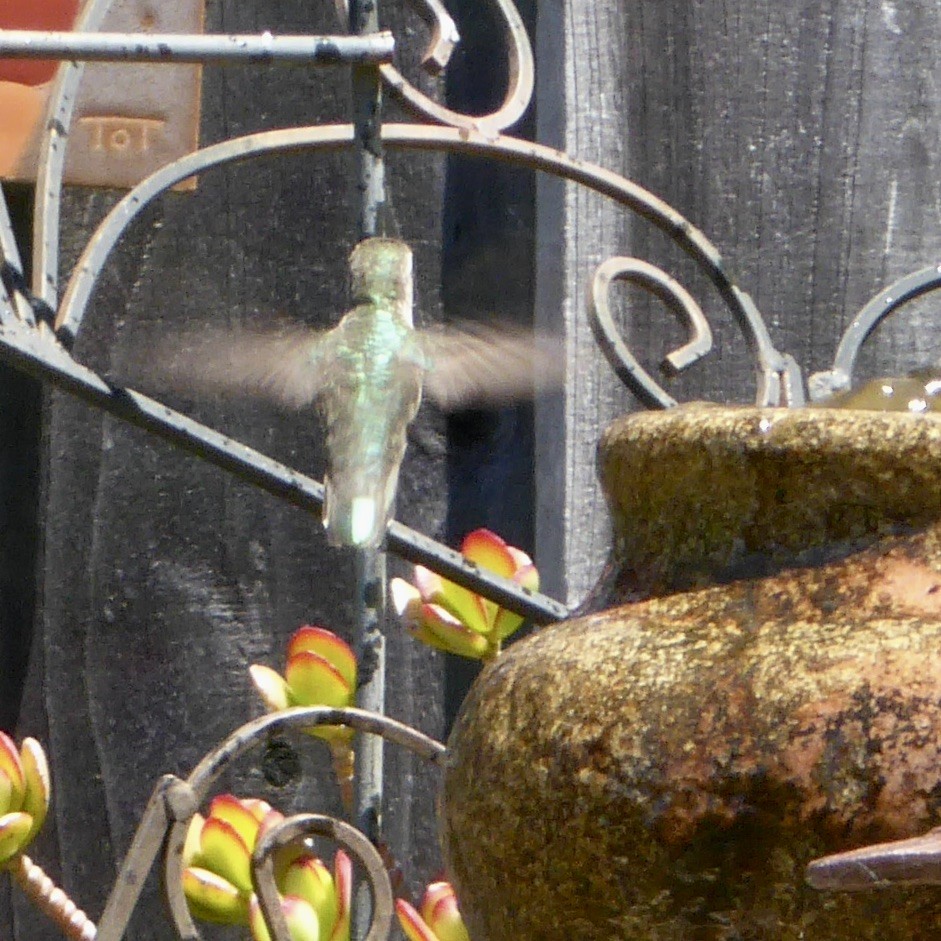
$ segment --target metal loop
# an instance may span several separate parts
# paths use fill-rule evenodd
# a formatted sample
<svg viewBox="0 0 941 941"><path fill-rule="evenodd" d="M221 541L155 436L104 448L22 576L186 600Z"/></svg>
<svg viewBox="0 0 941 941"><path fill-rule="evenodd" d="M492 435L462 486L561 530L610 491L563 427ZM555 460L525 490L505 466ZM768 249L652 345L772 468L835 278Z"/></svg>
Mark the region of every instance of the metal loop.
<svg viewBox="0 0 941 941"><path fill-rule="evenodd" d="M270 734L286 730L303 731L321 725L347 725L359 731L380 736L388 741L411 750L426 760L439 765L443 760L446 748L440 743L406 725L383 715L353 708L297 707L269 714L242 726L203 758L186 781L194 796L196 806L206 800L210 787L233 762L248 751L265 743ZM182 889L183 871L183 849L191 817L177 819L170 830L164 864L165 891L175 929L184 941L192 941L200 936L191 915Z"/></svg>
<svg viewBox="0 0 941 941"><path fill-rule="evenodd" d="M84 62L61 62L51 86L46 115L46 131L42 136L37 173L32 254L33 278L33 295L54 310L58 299L58 281L61 201L67 144L76 105L79 85L84 69ZM115 0L87 0L80 8L73 27L76 32L97 30Z"/></svg>
<svg viewBox="0 0 941 941"><path fill-rule="evenodd" d="M812 400L817 401L851 386L857 359L861 347L879 324L897 309L917 297L941 287L941 265L936 264L900 279L868 301L854 318L844 333L837 350L831 370L815 373L809 378L809 392Z"/></svg>
<svg viewBox="0 0 941 941"><path fill-rule="evenodd" d="M437 74L446 67L455 47L460 41L460 35L453 19L439 0L411 0L412 5L420 16L430 25L432 36L422 58L422 67L431 74ZM349 0L334 0L339 19L344 29L349 29Z"/></svg>
<svg viewBox="0 0 941 941"><path fill-rule="evenodd" d="M312 836L325 836L350 851L362 866L370 886L373 901L371 923L363 941L383 941L389 936L394 910L393 892L390 880L381 857L369 840L358 830L349 824L326 815L300 814L291 817L274 826L259 839L252 856L252 878L269 935L277 941L290 941L290 934L282 908L274 874L275 865L274 854L278 849Z"/></svg>
<svg viewBox="0 0 941 941"><path fill-rule="evenodd" d="M386 64L378 67L383 80L413 112L431 121L453 127L494 135L516 123L528 109L534 89L535 75L534 57L526 28L512 0L489 0L495 7L503 26L503 39L507 52L507 87L503 102L497 110L487 115L473 116L451 110L423 93L403 76L394 65ZM438 72L446 65L454 46L459 40L457 28L438 0L413 0L413 5L423 5L422 15L434 24L432 42L425 54L423 64L427 71ZM342 6L346 0L337 0Z"/></svg>
<svg viewBox="0 0 941 941"><path fill-rule="evenodd" d="M656 266L635 258L613 256L597 268L588 292L589 318L596 340L618 376L646 406L653 408L669 408L678 404L641 365L622 338L610 310L610 288L612 281L623 281L638 285L661 299L679 320L687 320L691 337L688 343L669 354L661 366L666 371L677 373L687 368L704 356L712 349L712 331L700 307L689 293L676 281Z"/></svg>

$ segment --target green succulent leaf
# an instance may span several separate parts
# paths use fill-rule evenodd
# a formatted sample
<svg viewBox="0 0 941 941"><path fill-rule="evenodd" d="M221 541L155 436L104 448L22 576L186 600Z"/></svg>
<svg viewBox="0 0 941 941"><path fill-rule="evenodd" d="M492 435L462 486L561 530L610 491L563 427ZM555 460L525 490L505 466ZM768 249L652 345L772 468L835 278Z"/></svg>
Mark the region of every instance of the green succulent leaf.
<svg viewBox="0 0 941 941"><path fill-rule="evenodd" d="M28 843L33 823L31 815L21 811L17 811L0 816L0 863L5 863L22 851Z"/></svg>
<svg viewBox="0 0 941 941"><path fill-rule="evenodd" d="M248 896L241 892L231 883L217 874L199 867L187 867L183 874L183 889L193 916L209 922L225 924L247 924L249 913Z"/></svg>

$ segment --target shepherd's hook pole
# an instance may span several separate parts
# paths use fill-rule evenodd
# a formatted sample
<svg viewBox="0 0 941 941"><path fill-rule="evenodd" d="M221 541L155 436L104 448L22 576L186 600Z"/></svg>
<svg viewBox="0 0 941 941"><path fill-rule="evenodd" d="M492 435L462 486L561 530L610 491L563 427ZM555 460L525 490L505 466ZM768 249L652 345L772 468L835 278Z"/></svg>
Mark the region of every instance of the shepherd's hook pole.
<svg viewBox="0 0 941 941"><path fill-rule="evenodd" d="M352 92L355 128L359 217L359 237L363 239L380 235L379 220L386 200L381 131L381 81L378 68L370 65L353 65L352 70ZM360 657L362 679L357 700L360 708L379 713L385 713L385 664L386 654L384 630L386 587L386 560L384 552L378 549L357 549L356 568L357 647ZM383 780L383 746L380 737L360 735L358 739L356 761L355 813L358 826L374 843L381 840ZM379 31L378 0L349 0L350 33L364 37ZM353 918L353 938L363 939L370 923L370 903L367 887L363 884L358 887Z"/></svg>

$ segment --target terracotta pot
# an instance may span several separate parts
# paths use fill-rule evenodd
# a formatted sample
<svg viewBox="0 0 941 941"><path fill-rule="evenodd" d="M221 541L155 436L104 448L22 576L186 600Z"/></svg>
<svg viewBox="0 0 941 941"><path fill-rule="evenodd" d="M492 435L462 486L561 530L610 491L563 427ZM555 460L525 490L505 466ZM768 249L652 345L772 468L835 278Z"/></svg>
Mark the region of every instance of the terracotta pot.
<svg viewBox="0 0 941 941"><path fill-rule="evenodd" d="M446 857L473 941L560 941L564 939L847 939L928 939L941 930L941 894L930 889L893 889L855 895L822 894L804 884L806 862L825 853L923 832L941 820L941 423L933 416L808 410L692 407L628 417L609 429L600 447L600 465L618 536L616 594L638 601L547 629L514 645L483 671L465 703L451 738L440 814Z"/></svg>

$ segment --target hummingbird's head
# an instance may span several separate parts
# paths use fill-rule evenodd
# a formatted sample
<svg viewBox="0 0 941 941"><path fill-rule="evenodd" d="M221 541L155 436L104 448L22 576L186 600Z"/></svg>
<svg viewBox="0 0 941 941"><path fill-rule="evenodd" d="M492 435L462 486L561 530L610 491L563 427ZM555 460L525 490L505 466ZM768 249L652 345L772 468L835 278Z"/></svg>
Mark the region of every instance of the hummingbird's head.
<svg viewBox="0 0 941 941"><path fill-rule="evenodd" d="M350 256L351 287L354 302L403 305L410 315L412 307L413 291L412 279L413 271L413 258L411 249L404 242L394 239L376 237L363 240L353 250Z"/></svg>

